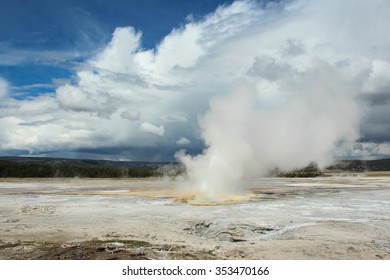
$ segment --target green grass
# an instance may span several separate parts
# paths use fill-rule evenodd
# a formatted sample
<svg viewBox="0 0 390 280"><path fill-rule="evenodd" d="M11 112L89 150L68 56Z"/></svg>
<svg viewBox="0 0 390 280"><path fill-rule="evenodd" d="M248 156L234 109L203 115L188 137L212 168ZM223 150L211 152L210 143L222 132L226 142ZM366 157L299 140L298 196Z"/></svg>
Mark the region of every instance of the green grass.
<svg viewBox="0 0 390 280"><path fill-rule="evenodd" d="M8 248L12 248L16 247L20 245L20 243L6 243L4 244L0 244L0 250L6 249Z"/></svg>

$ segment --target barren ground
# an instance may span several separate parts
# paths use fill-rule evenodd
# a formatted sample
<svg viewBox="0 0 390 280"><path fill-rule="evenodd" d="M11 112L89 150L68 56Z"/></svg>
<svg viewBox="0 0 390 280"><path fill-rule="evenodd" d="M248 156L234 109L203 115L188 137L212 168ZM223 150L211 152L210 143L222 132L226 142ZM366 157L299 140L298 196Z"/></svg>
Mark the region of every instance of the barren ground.
<svg viewBox="0 0 390 280"><path fill-rule="evenodd" d="M372 174L313 178L271 178L251 180L245 183L248 199L236 203L211 206L194 206L181 199L178 193L180 182L152 179L95 180L87 179L0 179L0 259L295 259L390 259L390 173L376 173Z"/></svg>

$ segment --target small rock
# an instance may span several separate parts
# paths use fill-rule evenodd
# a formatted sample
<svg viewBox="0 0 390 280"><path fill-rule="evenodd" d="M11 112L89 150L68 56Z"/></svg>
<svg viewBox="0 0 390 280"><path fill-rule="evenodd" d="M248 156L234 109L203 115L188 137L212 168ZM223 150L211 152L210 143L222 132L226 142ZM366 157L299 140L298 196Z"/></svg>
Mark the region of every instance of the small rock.
<svg viewBox="0 0 390 280"><path fill-rule="evenodd" d="M102 252L106 250L106 247L102 245L97 247L96 248L97 253L98 252Z"/></svg>
<svg viewBox="0 0 390 280"><path fill-rule="evenodd" d="M7 223L15 223L21 221L18 219L8 219L4 222Z"/></svg>

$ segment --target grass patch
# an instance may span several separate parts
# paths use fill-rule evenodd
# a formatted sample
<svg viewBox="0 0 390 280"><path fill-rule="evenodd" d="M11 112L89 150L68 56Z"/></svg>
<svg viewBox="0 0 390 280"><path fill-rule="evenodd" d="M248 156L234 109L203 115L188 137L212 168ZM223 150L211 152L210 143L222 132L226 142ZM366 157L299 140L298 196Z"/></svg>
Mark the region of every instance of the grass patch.
<svg viewBox="0 0 390 280"><path fill-rule="evenodd" d="M4 244L0 244L0 250L6 249L8 248L12 248L16 247L20 245L20 243L6 243Z"/></svg>

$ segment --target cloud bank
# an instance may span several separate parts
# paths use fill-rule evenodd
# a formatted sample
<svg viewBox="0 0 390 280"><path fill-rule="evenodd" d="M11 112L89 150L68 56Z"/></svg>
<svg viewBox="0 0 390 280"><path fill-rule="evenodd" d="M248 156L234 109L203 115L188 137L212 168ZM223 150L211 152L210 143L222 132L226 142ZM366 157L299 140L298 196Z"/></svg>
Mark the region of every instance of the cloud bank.
<svg viewBox="0 0 390 280"><path fill-rule="evenodd" d="M129 27L117 27L106 47L93 58L79 65L72 82L58 87L53 93L22 100L13 99L3 85L8 83L0 81L0 149L4 151L21 150L31 154L46 154L70 151L112 153L130 160L171 160L176 151L184 147L191 153L205 148L204 155L194 157L182 154L180 158L186 163L195 184L202 185L201 174L231 173L229 180L237 183L242 177L260 173L273 166L284 168L298 167L314 161L324 166L335 157L388 157L390 137L389 121L390 103L389 93L390 77L390 39L387 35L390 25L390 4L383 0L365 1L309 0L282 1L266 3L246 0L219 7L216 11L197 21L190 20L170 33L153 49L143 49L142 44L142 31ZM223 166L232 161L238 164L233 166ZM355 142L360 142L363 148L358 149ZM234 175L230 169L239 170Z"/></svg>

